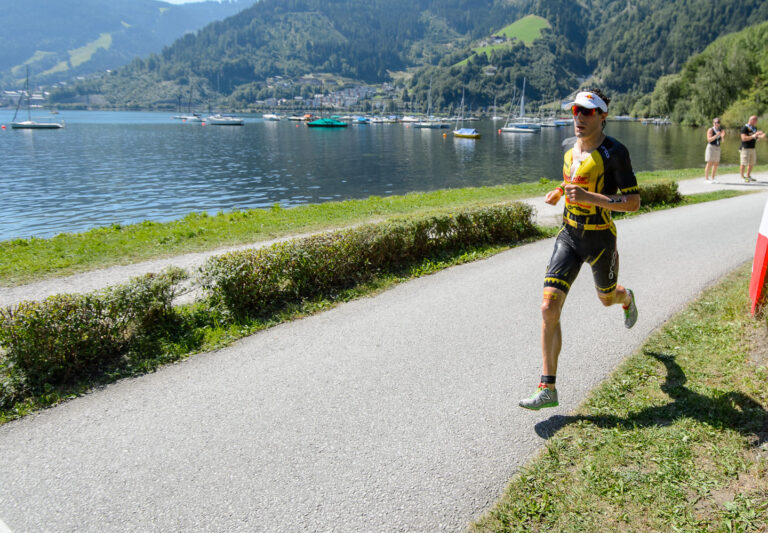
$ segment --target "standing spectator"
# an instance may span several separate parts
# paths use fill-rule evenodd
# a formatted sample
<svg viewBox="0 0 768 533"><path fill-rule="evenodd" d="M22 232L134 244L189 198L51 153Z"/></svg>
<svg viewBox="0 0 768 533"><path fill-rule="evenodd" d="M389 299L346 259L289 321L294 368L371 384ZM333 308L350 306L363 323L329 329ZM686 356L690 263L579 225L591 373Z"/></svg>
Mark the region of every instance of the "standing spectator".
<svg viewBox="0 0 768 533"><path fill-rule="evenodd" d="M706 148L705 155L706 166L705 169L705 181L708 183L718 183L715 177L721 156L721 141L725 134L725 130L720 128L720 121L718 117L714 118L712 127L708 129L706 135L708 144ZM710 179L710 168L711 170L711 182Z"/></svg>
<svg viewBox="0 0 768 533"><path fill-rule="evenodd" d="M765 137L765 133L756 127L757 121L757 116L751 116L746 124L740 130L741 135L740 158L740 175L745 182L752 182L757 181L751 177L751 172L753 167L756 163L756 152L755 145L757 140ZM744 170L747 166L747 171L745 177Z"/></svg>

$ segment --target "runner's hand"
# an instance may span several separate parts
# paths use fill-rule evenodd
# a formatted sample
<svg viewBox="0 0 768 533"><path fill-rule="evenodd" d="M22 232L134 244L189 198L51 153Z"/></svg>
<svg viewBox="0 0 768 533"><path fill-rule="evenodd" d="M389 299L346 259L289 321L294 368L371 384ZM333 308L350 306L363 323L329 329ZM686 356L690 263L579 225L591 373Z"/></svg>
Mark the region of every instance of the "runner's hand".
<svg viewBox="0 0 768 533"><path fill-rule="evenodd" d="M583 203L586 198L586 194L584 189L578 185L570 184L566 184L565 187L565 195L567 199L571 202Z"/></svg>
<svg viewBox="0 0 768 533"><path fill-rule="evenodd" d="M545 203L552 205L556 205L559 201L562 195L561 191L559 188L549 192L545 197Z"/></svg>

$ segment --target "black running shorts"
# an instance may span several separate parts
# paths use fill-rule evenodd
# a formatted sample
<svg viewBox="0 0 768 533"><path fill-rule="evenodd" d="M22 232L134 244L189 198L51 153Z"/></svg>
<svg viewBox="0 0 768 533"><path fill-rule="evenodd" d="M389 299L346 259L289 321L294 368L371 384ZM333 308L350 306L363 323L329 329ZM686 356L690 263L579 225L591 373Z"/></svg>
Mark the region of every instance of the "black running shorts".
<svg viewBox="0 0 768 533"><path fill-rule="evenodd" d="M567 293L576 278L583 262L589 263L592 269L595 285L599 293L606 294L615 291L617 284L619 261L616 245L616 237L611 230L580 230L565 224L561 229L556 239L552 255L548 265L544 283L544 287L554 287Z"/></svg>

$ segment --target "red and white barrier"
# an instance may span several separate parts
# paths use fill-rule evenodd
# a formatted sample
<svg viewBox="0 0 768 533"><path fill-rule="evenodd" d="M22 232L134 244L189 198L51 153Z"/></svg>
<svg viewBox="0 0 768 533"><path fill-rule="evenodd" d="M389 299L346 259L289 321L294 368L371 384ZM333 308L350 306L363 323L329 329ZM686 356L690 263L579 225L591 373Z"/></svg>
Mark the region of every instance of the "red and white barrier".
<svg viewBox="0 0 768 533"><path fill-rule="evenodd" d="M757 306L760 301L765 280L766 268L768 265L768 203L767 201L763 214L759 230L754 258L752 268L751 280L749 290L749 296L752 302L751 309L752 316L755 314Z"/></svg>

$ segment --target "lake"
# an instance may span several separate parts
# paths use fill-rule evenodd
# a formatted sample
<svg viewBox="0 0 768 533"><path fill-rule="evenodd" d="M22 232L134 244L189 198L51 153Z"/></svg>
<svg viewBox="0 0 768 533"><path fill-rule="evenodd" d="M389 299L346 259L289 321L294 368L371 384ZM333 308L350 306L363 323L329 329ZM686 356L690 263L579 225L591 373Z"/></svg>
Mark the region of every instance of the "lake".
<svg viewBox="0 0 768 533"><path fill-rule="evenodd" d="M453 138L450 131L417 129L407 124L371 124L338 129L307 128L303 123L263 121L259 116L247 116L243 127L201 125L171 119L172 113L63 111L58 117L67 124L62 130L11 130L12 110L0 110L0 150L0 240L34 236L44 238L63 232L78 232L99 226L134 223L144 220L169 221L193 211L215 213L222 210L268 207L277 203L284 207L335 200L381 196L439 189L537 181L542 177L558 180L562 170L561 140L572 135L572 127L545 128L538 134L497 133L503 123L485 120L469 123L483 134L479 140ZM686 128L679 126L649 126L634 122L609 122L606 131L629 147L635 171L703 166L705 128ZM723 146L723 164L738 164L738 132L731 132ZM758 162L766 162L765 147L758 148Z"/></svg>

